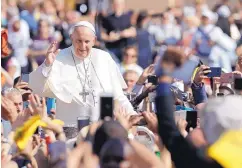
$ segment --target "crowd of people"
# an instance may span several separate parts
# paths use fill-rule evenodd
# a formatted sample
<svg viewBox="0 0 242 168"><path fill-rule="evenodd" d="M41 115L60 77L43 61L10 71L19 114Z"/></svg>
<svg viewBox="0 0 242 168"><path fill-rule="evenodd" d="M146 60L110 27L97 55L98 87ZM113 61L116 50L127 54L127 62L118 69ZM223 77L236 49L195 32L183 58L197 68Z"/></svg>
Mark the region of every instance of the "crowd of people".
<svg viewBox="0 0 242 168"><path fill-rule="evenodd" d="M205 0L195 0L193 5L188 6L177 3L158 13L147 10L136 11L128 10L124 0L89 1L89 13L85 16L73 9L66 9L64 0L3 0L1 8L1 81L2 90L1 99L1 164L2 168L25 167L40 167L73 168L77 167L92 168L134 168L138 167L185 168L221 168L238 168L242 166L242 152L241 148L242 138L242 1L238 0L237 4L232 6L229 0L220 0L214 7L208 6ZM107 106L99 98L102 92L113 92L112 103Z"/></svg>

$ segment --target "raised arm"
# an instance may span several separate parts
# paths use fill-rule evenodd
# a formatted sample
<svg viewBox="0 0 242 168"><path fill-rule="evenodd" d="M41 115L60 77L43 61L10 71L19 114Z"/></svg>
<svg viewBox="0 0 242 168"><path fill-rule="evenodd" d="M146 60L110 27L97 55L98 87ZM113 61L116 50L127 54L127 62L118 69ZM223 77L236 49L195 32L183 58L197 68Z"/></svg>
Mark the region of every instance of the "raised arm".
<svg viewBox="0 0 242 168"><path fill-rule="evenodd" d="M211 160L205 156L205 153L203 153L193 145L193 144L183 137L176 126L174 119L174 107L173 109L174 102L172 96L170 92L170 83L172 79L169 74L173 72L175 67L179 67L182 63L182 54L179 56L178 52L171 52L171 50L169 54L165 54L162 62L159 71L156 72L159 77L159 84L157 88L157 94L156 103L158 122L158 131L163 143L171 153L172 160L173 160L177 168L184 168L182 167L191 168L195 167L198 168L202 168L204 167L209 168L211 167L216 168L220 167L215 161ZM169 59L165 57L169 55ZM166 71L169 70L169 73ZM177 63L174 62L177 61Z"/></svg>
<svg viewBox="0 0 242 168"><path fill-rule="evenodd" d="M33 91L35 93L41 96L46 97L55 97L51 90L50 89L48 82L48 77L49 77L51 72L52 66L55 60L57 55L58 55L59 51L56 46L57 44L57 42L53 42L47 51L46 58L45 62L29 75L29 86Z"/></svg>
<svg viewBox="0 0 242 168"><path fill-rule="evenodd" d="M209 67L208 67L204 65L200 66L202 67L199 67L196 73L191 87L192 88L193 98L194 96L195 105L202 103L204 103L207 99L207 97L204 84L202 81L205 77L206 78L204 75L205 73L209 73L210 72Z"/></svg>

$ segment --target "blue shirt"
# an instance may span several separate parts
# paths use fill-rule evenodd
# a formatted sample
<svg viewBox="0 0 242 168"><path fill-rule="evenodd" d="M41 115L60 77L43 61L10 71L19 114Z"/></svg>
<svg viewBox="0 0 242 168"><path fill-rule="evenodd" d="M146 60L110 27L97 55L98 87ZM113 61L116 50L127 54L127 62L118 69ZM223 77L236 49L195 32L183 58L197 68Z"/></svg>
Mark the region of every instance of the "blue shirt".
<svg viewBox="0 0 242 168"><path fill-rule="evenodd" d="M207 101L208 97L207 99L207 95L206 93L204 84L200 85L197 85L193 83L191 86L194 99L195 103L195 105L202 103L205 103L203 102Z"/></svg>
<svg viewBox="0 0 242 168"><path fill-rule="evenodd" d="M10 121L9 121L2 119L1 119L3 127L4 134L3 134L5 138L7 138L12 129L12 127Z"/></svg>
<svg viewBox="0 0 242 168"><path fill-rule="evenodd" d="M20 13L20 17L28 23L30 29L34 31L37 31L38 25L38 24L33 15L26 10L25 10Z"/></svg>

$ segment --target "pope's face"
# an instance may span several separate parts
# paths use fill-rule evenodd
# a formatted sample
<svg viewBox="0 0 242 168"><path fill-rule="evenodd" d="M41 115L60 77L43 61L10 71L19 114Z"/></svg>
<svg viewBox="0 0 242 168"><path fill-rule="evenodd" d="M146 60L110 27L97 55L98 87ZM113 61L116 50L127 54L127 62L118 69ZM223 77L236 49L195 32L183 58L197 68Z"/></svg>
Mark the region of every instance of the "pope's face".
<svg viewBox="0 0 242 168"><path fill-rule="evenodd" d="M90 54L91 50L95 43L96 38L94 34L89 28L81 26L82 27L77 27L74 31L71 36L73 47L74 45L75 54L76 56L81 58L85 58Z"/></svg>

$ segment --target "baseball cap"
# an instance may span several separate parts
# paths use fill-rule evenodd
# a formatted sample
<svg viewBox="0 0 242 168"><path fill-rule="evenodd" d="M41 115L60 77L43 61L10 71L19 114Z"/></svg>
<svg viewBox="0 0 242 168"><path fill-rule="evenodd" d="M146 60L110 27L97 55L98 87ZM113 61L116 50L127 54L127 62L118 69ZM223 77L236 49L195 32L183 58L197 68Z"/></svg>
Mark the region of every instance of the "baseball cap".
<svg viewBox="0 0 242 168"><path fill-rule="evenodd" d="M229 7L225 5L223 5L220 7L219 8L217 11L218 15L221 16L226 17L226 18L230 16L231 14Z"/></svg>
<svg viewBox="0 0 242 168"><path fill-rule="evenodd" d="M202 16L206 17L210 20L212 21L217 20L217 15L211 11L209 10L205 10L202 12Z"/></svg>

